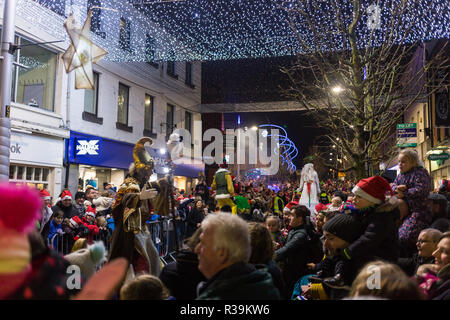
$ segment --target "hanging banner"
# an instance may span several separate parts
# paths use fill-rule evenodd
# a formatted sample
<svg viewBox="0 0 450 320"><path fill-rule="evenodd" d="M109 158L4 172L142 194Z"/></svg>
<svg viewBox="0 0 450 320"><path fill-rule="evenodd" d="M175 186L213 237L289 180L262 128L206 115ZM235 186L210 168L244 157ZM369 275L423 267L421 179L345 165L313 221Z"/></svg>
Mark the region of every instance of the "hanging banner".
<svg viewBox="0 0 450 320"><path fill-rule="evenodd" d="M449 97L448 92L444 91L443 92L439 92L435 94L435 125L437 128L442 127L450 127L449 106Z"/></svg>

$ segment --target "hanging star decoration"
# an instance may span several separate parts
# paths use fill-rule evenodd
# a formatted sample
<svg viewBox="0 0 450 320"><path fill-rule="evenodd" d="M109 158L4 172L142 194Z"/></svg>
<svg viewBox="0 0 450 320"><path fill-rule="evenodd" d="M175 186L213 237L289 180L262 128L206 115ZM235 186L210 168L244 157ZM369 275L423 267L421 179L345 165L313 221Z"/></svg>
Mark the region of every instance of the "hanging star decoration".
<svg viewBox="0 0 450 320"><path fill-rule="evenodd" d="M92 68L92 64L96 63L106 55L108 51L106 51L92 42L90 32L92 9L88 11L87 17L81 30L76 26L74 18L72 14L67 18L64 24L71 41L71 44L62 56L65 66L67 74L75 69L75 89L94 89L94 77Z"/></svg>

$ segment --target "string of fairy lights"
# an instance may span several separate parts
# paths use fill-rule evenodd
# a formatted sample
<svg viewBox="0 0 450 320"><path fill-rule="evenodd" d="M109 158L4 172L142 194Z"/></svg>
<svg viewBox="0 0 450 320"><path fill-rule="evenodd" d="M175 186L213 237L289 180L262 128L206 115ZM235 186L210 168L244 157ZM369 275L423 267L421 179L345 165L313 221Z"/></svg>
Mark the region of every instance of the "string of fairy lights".
<svg viewBox="0 0 450 320"><path fill-rule="evenodd" d="M347 26L352 20L352 1L348 0L153 0L97 0L93 1L79 0L19 0L18 6L26 6L37 2L54 11L64 12L66 16L74 11L77 22L82 25L87 13L86 1L106 9L98 9L101 33L93 33L93 40L107 51L106 60L117 61L148 61L148 38L152 37L152 61L196 61L283 56L311 50L327 50L331 47L339 50L349 45L340 34L336 16L338 12ZM401 15L394 14L404 0L361 0L361 16L356 29L360 46L377 45L385 41L393 24L393 36L396 41L409 42L449 37L450 15L448 8L448 0L406 0L406 8ZM130 48L126 51L119 46L120 24L121 17L129 23ZM18 13L31 22L42 21L42 17L31 10L22 10L18 9ZM287 20L290 19L298 32L308 45L302 46ZM307 19L298 13L301 8L313 22L314 30L307 24ZM317 41L313 31L327 36L321 41ZM55 34L61 35L62 23L59 28L55 25ZM404 40L405 30L411 26L411 29Z"/></svg>

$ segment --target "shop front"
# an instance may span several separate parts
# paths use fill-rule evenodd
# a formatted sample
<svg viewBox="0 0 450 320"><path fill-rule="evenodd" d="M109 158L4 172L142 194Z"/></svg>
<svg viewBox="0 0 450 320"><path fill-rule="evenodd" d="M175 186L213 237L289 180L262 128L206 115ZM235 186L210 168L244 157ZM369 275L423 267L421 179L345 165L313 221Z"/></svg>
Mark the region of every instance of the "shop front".
<svg viewBox="0 0 450 320"><path fill-rule="evenodd" d="M129 167L133 160L132 155L134 144L114 140L78 132L71 131L68 143L68 161L70 165L69 184L71 190L85 190L89 184L102 191L104 182L110 183L115 187L119 187L123 182L128 171ZM183 158L179 160L175 161L176 165L174 176L174 185L179 188L186 190L193 187L193 178L198 178L198 172L205 170L202 162ZM146 150L153 159L155 164L154 173L150 179L151 182L164 176L168 172L167 161L167 154L162 150L146 147Z"/></svg>
<svg viewBox="0 0 450 320"><path fill-rule="evenodd" d="M60 137L56 137L34 134L25 130L18 130L12 129L10 139L10 166L9 181L15 183L26 184L32 188L43 189L47 189L55 199L61 192L62 172L64 153L64 139Z"/></svg>
<svg viewBox="0 0 450 320"><path fill-rule="evenodd" d="M85 190L88 184L103 192L104 188L104 183L110 183L115 187L120 186L123 182L132 160L132 152L134 145L132 144L101 137L78 132L72 131L71 130L67 148L68 163L70 164L69 185L71 190Z"/></svg>

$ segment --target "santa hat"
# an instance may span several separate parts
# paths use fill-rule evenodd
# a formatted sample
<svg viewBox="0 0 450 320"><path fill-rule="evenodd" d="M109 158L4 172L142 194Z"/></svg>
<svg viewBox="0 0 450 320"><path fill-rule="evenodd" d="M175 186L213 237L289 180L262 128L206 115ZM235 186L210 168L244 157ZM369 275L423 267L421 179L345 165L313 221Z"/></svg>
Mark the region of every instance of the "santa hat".
<svg viewBox="0 0 450 320"><path fill-rule="evenodd" d="M0 203L2 203L2 208L0 214L0 299L6 298L20 287L25 281L31 269L31 249L27 234L35 228L37 222L40 218L40 208L42 203L38 192L25 186L16 186L12 184L4 183L0 183Z"/></svg>
<svg viewBox="0 0 450 320"><path fill-rule="evenodd" d="M68 190L64 190L61 195L61 201L69 199L70 200L72 200L72 195L70 191Z"/></svg>
<svg viewBox="0 0 450 320"><path fill-rule="evenodd" d="M353 188L352 192L357 195L373 203L378 204L383 204L386 200L386 193L388 193L393 197L394 193L391 188L391 187L386 179L380 176L374 176L364 179L360 180L357 185Z"/></svg>
<svg viewBox="0 0 450 320"><path fill-rule="evenodd" d="M85 215L88 216L88 215L93 217L94 219L96 216L96 209L95 209L90 206L89 206L86 211Z"/></svg>
<svg viewBox="0 0 450 320"><path fill-rule="evenodd" d="M41 198L44 200L50 200L51 198L51 196L47 190L43 189L39 192Z"/></svg>
<svg viewBox="0 0 450 320"><path fill-rule="evenodd" d="M289 213L292 208L293 207L297 205L298 205L300 204L296 201L292 201L290 202L284 207L283 212L285 213Z"/></svg>
<svg viewBox="0 0 450 320"><path fill-rule="evenodd" d="M81 221L79 217L77 216L75 216L71 218L70 221L70 222L73 226L78 227L81 223Z"/></svg>

